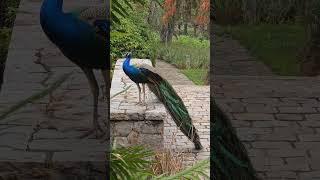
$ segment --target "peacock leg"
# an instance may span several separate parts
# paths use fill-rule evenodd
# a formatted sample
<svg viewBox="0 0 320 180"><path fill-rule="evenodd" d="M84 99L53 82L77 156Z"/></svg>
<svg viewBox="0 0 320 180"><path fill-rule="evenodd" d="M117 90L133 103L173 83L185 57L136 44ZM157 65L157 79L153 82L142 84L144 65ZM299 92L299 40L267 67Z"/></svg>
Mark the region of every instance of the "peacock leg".
<svg viewBox="0 0 320 180"><path fill-rule="evenodd" d="M108 92L110 85L109 86L110 82L109 84L110 81L108 79L108 72L110 71L106 70L101 70L101 71L105 85L104 92L103 91L104 97L105 101L106 100L108 96Z"/></svg>
<svg viewBox="0 0 320 180"><path fill-rule="evenodd" d="M146 104L146 98L145 87L145 83L142 84L143 90L143 104Z"/></svg>
<svg viewBox="0 0 320 180"><path fill-rule="evenodd" d="M98 107L99 89L98 84L95 77L92 69L82 67L82 69L84 72L87 78L90 85L91 90L93 95L93 103L94 107L93 116L93 127L87 132L81 136L79 137L82 138L86 137L93 133L95 133L97 138L100 136L98 135L99 131L102 133L104 133L103 129L101 127L98 122Z"/></svg>
<svg viewBox="0 0 320 180"><path fill-rule="evenodd" d="M108 75L110 74L109 70L101 70L101 71L105 85L104 92L104 101L106 102L105 106L106 104L106 113L105 117L109 118L109 112L110 98L109 94L110 90L110 79ZM104 122L104 124L107 129L108 132L110 126L109 127L109 122L107 118ZM106 133L109 134L107 131Z"/></svg>
<svg viewBox="0 0 320 180"><path fill-rule="evenodd" d="M139 96L139 102L136 104L141 104L142 103L141 98L141 88L138 82L137 85L139 93L138 92Z"/></svg>

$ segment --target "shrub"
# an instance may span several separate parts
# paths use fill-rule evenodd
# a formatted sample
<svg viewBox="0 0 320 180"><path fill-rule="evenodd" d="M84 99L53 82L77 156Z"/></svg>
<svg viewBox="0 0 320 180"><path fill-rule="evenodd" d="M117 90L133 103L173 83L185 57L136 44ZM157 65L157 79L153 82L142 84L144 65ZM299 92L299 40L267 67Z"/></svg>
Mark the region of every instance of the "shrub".
<svg viewBox="0 0 320 180"><path fill-rule="evenodd" d="M123 57L124 53L131 51L133 53L133 57L142 58L150 58L154 57L154 45L157 39L157 35L152 31L150 27L145 20L146 9L142 6L136 5L134 7L135 10L131 10L130 8L127 8L128 12L131 16L124 18L120 18L120 24L114 25L111 34L111 56L113 60ZM139 11L136 10L139 9Z"/></svg>
<svg viewBox="0 0 320 180"><path fill-rule="evenodd" d="M209 52L210 47L210 44L208 40L202 40L200 39L187 36L179 36L178 39L174 40L171 44L158 44L158 50L159 58L163 60L176 66L181 69L189 69L193 68L198 69L208 69L209 67L210 51Z"/></svg>
<svg viewBox="0 0 320 180"><path fill-rule="evenodd" d="M150 58L152 54L153 50L152 44L154 43L155 39L155 35L150 31L149 31L147 27L138 27L129 19L130 20L124 19L126 20L123 20L121 25L118 27L116 31L112 31L111 34L111 55L112 59L122 57L125 52L132 51L133 55L133 56L141 58Z"/></svg>

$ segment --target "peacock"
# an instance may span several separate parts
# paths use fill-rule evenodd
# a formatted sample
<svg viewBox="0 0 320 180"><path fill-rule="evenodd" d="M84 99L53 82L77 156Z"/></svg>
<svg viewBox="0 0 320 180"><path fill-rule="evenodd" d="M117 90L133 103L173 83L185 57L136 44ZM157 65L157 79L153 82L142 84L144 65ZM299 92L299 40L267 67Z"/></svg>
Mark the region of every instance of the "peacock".
<svg viewBox="0 0 320 180"><path fill-rule="evenodd" d="M148 81L148 79L142 74L141 74L140 70L133 65L130 64L132 56L131 53L128 53L124 56L126 56L126 60L123 63L123 70L128 77L134 82L135 82L138 88L139 99L138 104L145 104L145 85ZM144 102L141 101L141 88L139 84L142 84L143 90Z"/></svg>
<svg viewBox="0 0 320 180"><path fill-rule="evenodd" d="M187 109L182 100L170 84L156 72L155 68L146 64L133 65L130 63L132 57L131 53L127 53L126 58L122 66L125 73L131 80L137 84L139 91L139 102L141 102L140 95L140 89L139 84L147 84L148 88L156 95L158 99L162 102L176 124L180 129L184 135L188 137L194 143L195 149L199 150L203 148L200 141L200 138L189 114Z"/></svg>
<svg viewBox="0 0 320 180"><path fill-rule="evenodd" d="M101 70L106 90L109 86L109 79L110 61L109 57L110 45L106 42L109 37L110 25L109 20L107 17L107 11L106 7L92 7L86 8L70 13L63 12L63 0L44 0L40 12L40 21L42 29L51 42L53 42L67 58L80 67L86 76L89 82L91 91L93 95L93 102L94 106L93 115L93 126L83 137L87 136L94 133L98 136L98 133L104 134L104 131L98 121L98 108L99 87L93 71L95 69ZM104 94L107 98L107 89Z"/></svg>
<svg viewBox="0 0 320 180"><path fill-rule="evenodd" d="M210 150L211 166L211 175L212 179L217 180L237 180L241 179L246 180L256 180L258 179L248 156L246 149L237 136L236 133L232 127L230 120L227 116L214 101L211 101L211 113L212 121L210 124L210 138L211 140L210 145L211 152Z"/></svg>

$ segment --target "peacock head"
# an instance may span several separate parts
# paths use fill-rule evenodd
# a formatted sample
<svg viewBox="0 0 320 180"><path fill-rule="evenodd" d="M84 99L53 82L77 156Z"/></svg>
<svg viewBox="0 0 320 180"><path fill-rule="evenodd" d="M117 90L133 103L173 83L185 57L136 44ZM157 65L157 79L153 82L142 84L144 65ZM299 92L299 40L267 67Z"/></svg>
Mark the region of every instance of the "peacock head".
<svg viewBox="0 0 320 180"><path fill-rule="evenodd" d="M125 55L125 57L131 59L132 55L132 53L131 52L127 52Z"/></svg>

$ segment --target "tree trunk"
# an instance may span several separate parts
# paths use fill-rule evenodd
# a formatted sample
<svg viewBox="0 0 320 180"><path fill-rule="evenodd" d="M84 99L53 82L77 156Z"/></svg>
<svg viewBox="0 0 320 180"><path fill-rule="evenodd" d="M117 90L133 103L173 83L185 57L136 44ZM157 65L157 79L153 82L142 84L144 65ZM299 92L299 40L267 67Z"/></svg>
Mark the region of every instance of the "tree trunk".
<svg viewBox="0 0 320 180"><path fill-rule="evenodd" d="M188 34L188 24L189 23L185 22L184 27L183 34L186 35Z"/></svg>
<svg viewBox="0 0 320 180"><path fill-rule="evenodd" d="M172 38L174 34L175 21L174 18L172 18L169 23L167 29L167 38L166 42L169 43L167 42L172 42Z"/></svg>
<svg viewBox="0 0 320 180"><path fill-rule="evenodd" d="M161 33L160 34L161 42L164 43L170 43L172 40L172 38L174 34L174 18L171 18L168 23L166 27L166 25L162 25Z"/></svg>
<svg viewBox="0 0 320 180"><path fill-rule="evenodd" d="M197 34L197 24L195 22L193 25L194 33L193 31L193 36L195 36L196 38Z"/></svg>
<svg viewBox="0 0 320 180"><path fill-rule="evenodd" d="M162 26L160 36L162 44L163 43L168 43L172 42L172 38L174 34L175 27L175 23L177 19L179 16L179 14L180 0L176 0L176 8L177 10L175 14L171 17L166 25L164 23Z"/></svg>
<svg viewBox="0 0 320 180"><path fill-rule="evenodd" d="M319 75L320 73L320 46L319 48L320 40L320 23L319 18L320 15L315 12L319 7L320 9L320 2L317 1L319 0L312 0L314 1L305 2L306 11L305 12L306 17L304 18L308 19L305 27L308 35L308 42L305 47L302 53L303 53L302 57L303 61L301 64L301 72L305 75L313 76L315 75Z"/></svg>
<svg viewBox="0 0 320 180"><path fill-rule="evenodd" d="M183 34L186 35L188 34L188 22L189 24L191 20L192 6L191 2L189 0L185 0L185 9L183 17L184 16L183 20L184 18L184 30Z"/></svg>
<svg viewBox="0 0 320 180"><path fill-rule="evenodd" d="M178 25L178 35L181 35L182 34L182 30L181 29L182 24L181 21Z"/></svg>
<svg viewBox="0 0 320 180"><path fill-rule="evenodd" d="M243 5L241 6L243 6L242 10L244 14L244 20L246 23L253 24L257 23L258 18L257 9L257 0L243 0Z"/></svg>

